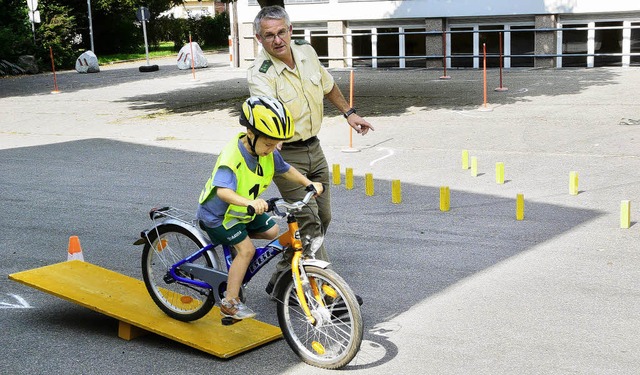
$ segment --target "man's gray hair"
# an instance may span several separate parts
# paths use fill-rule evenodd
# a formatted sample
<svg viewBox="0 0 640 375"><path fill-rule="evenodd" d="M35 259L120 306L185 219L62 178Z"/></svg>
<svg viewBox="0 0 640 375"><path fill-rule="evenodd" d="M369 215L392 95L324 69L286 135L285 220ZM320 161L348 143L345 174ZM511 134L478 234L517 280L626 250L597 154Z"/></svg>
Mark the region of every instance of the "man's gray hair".
<svg viewBox="0 0 640 375"><path fill-rule="evenodd" d="M284 19L287 27L291 27L291 22L288 14L284 8L275 4L274 6L267 6L261 9L254 19L254 29L257 34L261 35L261 21L264 19L274 19L279 20Z"/></svg>

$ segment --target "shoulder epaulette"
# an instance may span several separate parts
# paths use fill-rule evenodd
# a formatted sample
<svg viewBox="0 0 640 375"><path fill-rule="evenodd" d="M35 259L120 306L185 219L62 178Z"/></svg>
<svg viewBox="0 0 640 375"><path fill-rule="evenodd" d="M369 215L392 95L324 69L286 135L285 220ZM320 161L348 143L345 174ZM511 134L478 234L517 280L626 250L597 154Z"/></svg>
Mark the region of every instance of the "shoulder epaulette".
<svg viewBox="0 0 640 375"><path fill-rule="evenodd" d="M270 60L265 60L262 64L260 68L259 67L259 72L264 73L266 73L268 70L273 64L274 63Z"/></svg>
<svg viewBox="0 0 640 375"><path fill-rule="evenodd" d="M295 39L294 42L297 45L305 45L310 43L307 40L303 39Z"/></svg>

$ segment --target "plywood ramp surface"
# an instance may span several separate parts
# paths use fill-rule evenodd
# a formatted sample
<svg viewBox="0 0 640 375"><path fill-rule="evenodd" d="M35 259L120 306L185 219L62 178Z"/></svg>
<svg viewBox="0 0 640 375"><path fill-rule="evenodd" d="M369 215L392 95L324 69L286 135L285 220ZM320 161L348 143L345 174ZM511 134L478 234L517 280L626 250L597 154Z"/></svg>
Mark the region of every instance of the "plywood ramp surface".
<svg viewBox="0 0 640 375"><path fill-rule="evenodd" d="M214 307L212 311L204 317L194 322L182 322L171 318L162 312L154 303L148 294L143 281L79 260L74 260L16 273L9 275L9 279L16 281L120 320L120 331L127 324L151 332L222 358L230 357L280 338L281 334L280 328L252 319L245 320L229 326L222 326L218 307Z"/></svg>

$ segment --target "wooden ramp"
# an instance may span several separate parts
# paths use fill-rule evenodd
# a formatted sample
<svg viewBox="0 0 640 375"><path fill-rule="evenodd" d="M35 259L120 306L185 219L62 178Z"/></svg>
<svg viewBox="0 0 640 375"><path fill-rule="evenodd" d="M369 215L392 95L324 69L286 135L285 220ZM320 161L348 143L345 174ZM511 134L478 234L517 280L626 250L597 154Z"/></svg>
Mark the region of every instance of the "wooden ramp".
<svg viewBox="0 0 640 375"><path fill-rule="evenodd" d="M228 326L221 325L221 317L217 306L206 316L196 321L187 323L170 318L157 307L149 296L143 281L78 260L73 260L8 275L10 279L83 306L119 320L119 337L130 340L148 331L222 358L228 358L280 338L281 334L280 328L252 319L245 320Z"/></svg>

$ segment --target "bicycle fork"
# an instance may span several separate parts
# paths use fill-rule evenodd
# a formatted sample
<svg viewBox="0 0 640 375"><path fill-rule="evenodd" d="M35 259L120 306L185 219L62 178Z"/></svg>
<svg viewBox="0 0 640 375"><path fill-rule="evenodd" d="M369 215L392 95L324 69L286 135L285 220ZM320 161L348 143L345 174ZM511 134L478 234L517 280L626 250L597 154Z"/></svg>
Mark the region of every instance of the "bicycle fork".
<svg viewBox="0 0 640 375"><path fill-rule="evenodd" d="M303 253L303 247L300 238L299 225L294 217L289 217L287 221L289 230L287 238L280 238L280 242L285 246L289 245L293 248L294 252L291 263L292 273L297 296L301 307L304 312L308 322L312 325L316 325L317 319L312 315L306 296L308 291L320 306L324 308L324 302L321 297L320 292L315 279L309 279L300 264Z"/></svg>

